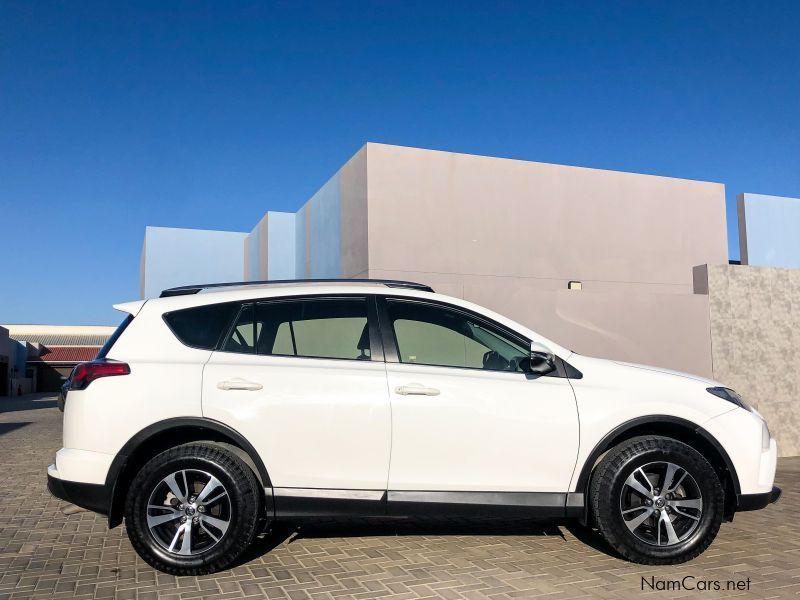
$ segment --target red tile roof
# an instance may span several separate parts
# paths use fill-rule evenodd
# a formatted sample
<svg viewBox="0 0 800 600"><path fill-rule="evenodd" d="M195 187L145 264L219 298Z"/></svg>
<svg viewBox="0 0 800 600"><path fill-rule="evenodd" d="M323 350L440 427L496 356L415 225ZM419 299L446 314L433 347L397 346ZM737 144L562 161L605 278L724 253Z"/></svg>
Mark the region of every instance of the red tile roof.
<svg viewBox="0 0 800 600"><path fill-rule="evenodd" d="M48 346L41 349L40 356L28 359L32 362L59 363L75 363L89 361L94 359L100 349L99 345L90 347L82 346L78 347L72 346Z"/></svg>

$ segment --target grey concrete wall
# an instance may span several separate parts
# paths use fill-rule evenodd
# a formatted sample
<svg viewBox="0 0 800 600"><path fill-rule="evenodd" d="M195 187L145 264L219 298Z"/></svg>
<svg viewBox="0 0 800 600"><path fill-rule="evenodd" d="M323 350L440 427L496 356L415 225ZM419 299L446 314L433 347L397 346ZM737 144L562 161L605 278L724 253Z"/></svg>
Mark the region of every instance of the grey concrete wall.
<svg viewBox="0 0 800 600"><path fill-rule="evenodd" d="M800 237L797 232L800 227L800 198L792 198L746 193L738 195L739 232L742 264L757 266L788 268L800 268Z"/></svg>
<svg viewBox="0 0 800 600"><path fill-rule="evenodd" d="M368 269L368 193L367 170L367 146L365 146L340 170L341 248L341 277L364 277Z"/></svg>
<svg viewBox="0 0 800 600"><path fill-rule="evenodd" d="M363 277L367 269L367 188L366 145L338 171L307 201L297 213L268 212L246 238L244 244L244 271L246 280L255 280L305 278Z"/></svg>
<svg viewBox="0 0 800 600"><path fill-rule="evenodd" d="M269 238L269 213L267 213L262 218L245 238L243 246L243 281L254 281L267 279L268 267L268 256L267 249Z"/></svg>
<svg viewBox="0 0 800 600"><path fill-rule="evenodd" d="M296 245L295 236L296 232L295 225L296 213L274 212L269 212L267 247L261 255L261 259L266 266L266 279L291 279L295 277L295 255Z"/></svg>
<svg viewBox="0 0 800 600"><path fill-rule="evenodd" d="M737 391L763 414L777 440L781 456L800 456L800 316L800 270L730 265L718 265L699 270L698 279L702 283L706 271L709 303L713 369L714 378Z"/></svg>
<svg viewBox="0 0 800 600"><path fill-rule="evenodd" d="M294 254L295 262L294 277L300 279L310 277L310 270L308 252L308 235L310 212L310 207L305 205L297 211L295 218L295 234L294 238L295 244L295 250Z"/></svg>
<svg viewBox="0 0 800 600"><path fill-rule="evenodd" d="M306 233L308 276L312 278L332 278L341 276L341 266L340 261L341 255L340 232L341 226L340 219L341 215L340 200L340 172L338 172L323 185L305 205L306 216L308 223Z"/></svg>
<svg viewBox="0 0 800 600"><path fill-rule="evenodd" d="M140 276L142 283L142 298L156 298L163 289L176 286L209 282L240 281L243 275L243 255L247 233L169 228L147 226L146 230Z"/></svg>
<svg viewBox="0 0 800 600"><path fill-rule="evenodd" d="M139 278L139 294L141 298L144 298L145 292L145 275L147 251L146 242L146 234L143 242L142 249L140 257Z"/></svg>
<svg viewBox="0 0 800 600"><path fill-rule="evenodd" d="M516 319L580 353L652 364L709 376L711 372L708 297L693 294L693 265L727 263L724 188L721 184L372 144L367 145L369 276L406 278L431 283L439 291L473 300ZM567 290L569 280L582 281L582 291Z"/></svg>

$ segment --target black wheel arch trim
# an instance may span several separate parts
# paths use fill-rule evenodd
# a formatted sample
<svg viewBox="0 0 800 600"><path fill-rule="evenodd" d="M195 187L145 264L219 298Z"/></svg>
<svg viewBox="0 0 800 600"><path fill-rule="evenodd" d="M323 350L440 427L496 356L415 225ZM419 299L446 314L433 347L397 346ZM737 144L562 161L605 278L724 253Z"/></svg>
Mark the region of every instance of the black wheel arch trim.
<svg viewBox="0 0 800 600"><path fill-rule="evenodd" d="M696 423L678 417L666 415L650 415L632 419L619 425L600 440L584 462L575 486L574 491L578 493L588 493L588 486L596 463L600 456L612 447L614 441L628 432L645 425L656 424L667 424L681 427L698 435L716 450L723 462L725 467L730 475L734 493L738 497L741 493L738 475L728 454L716 438Z"/></svg>
<svg viewBox="0 0 800 600"><path fill-rule="evenodd" d="M121 476L125 474L131 458L144 446L156 437L172 430L196 429L200 431L207 431L230 440L247 454L255 466L264 489L271 489L272 485L268 472L259 454L249 441L240 433L224 423L205 417L175 417L149 425L130 438L118 452L113 460L106 477L105 487L110 490L108 510L102 513L107 514L109 528L117 527L122 521L124 498L119 486ZM268 505L267 510L271 512Z"/></svg>

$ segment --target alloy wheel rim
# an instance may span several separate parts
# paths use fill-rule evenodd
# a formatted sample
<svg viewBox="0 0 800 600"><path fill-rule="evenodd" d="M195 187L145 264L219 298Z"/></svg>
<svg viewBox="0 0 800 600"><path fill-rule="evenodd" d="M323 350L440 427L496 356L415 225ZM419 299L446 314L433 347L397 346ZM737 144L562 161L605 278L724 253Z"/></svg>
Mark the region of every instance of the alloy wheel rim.
<svg viewBox="0 0 800 600"><path fill-rule="evenodd" d="M192 469L184 469L165 476L154 488L148 500L146 518L149 531L157 543L169 553L181 556L190 556L203 553L219 543L226 535L232 520L231 502L227 490L219 480L208 472Z"/></svg>
<svg viewBox="0 0 800 600"><path fill-rule="evenodd" d="M630 532L643 542L658 546L672 546L687 540L698 528L703 512L703 504L701 491L694 477L684 468L674 463L665 461L657 461L639 467L630 474L623 484L620 499L620 509L623 521Z"/></svg>

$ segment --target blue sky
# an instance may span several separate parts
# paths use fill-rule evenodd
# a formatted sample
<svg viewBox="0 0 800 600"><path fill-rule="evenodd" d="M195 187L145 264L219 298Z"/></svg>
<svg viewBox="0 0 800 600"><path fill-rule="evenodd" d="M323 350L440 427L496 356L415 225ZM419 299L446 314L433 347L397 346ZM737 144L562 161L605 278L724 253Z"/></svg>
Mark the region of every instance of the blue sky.
<svg viewBox="0 0 800 600"><path fill-rule="evenodd" d="M0 282L0 323L113 324L119 320L110 304L137 297L141 244L146 224L248 231L266 210L295 210L366 141L371 141L722 182L727 186L730 256L738 259L734 197L742 191L800 197L800 5L795 2L353 2L22 2L0 1L0 243L4 249Z"/></svg>

